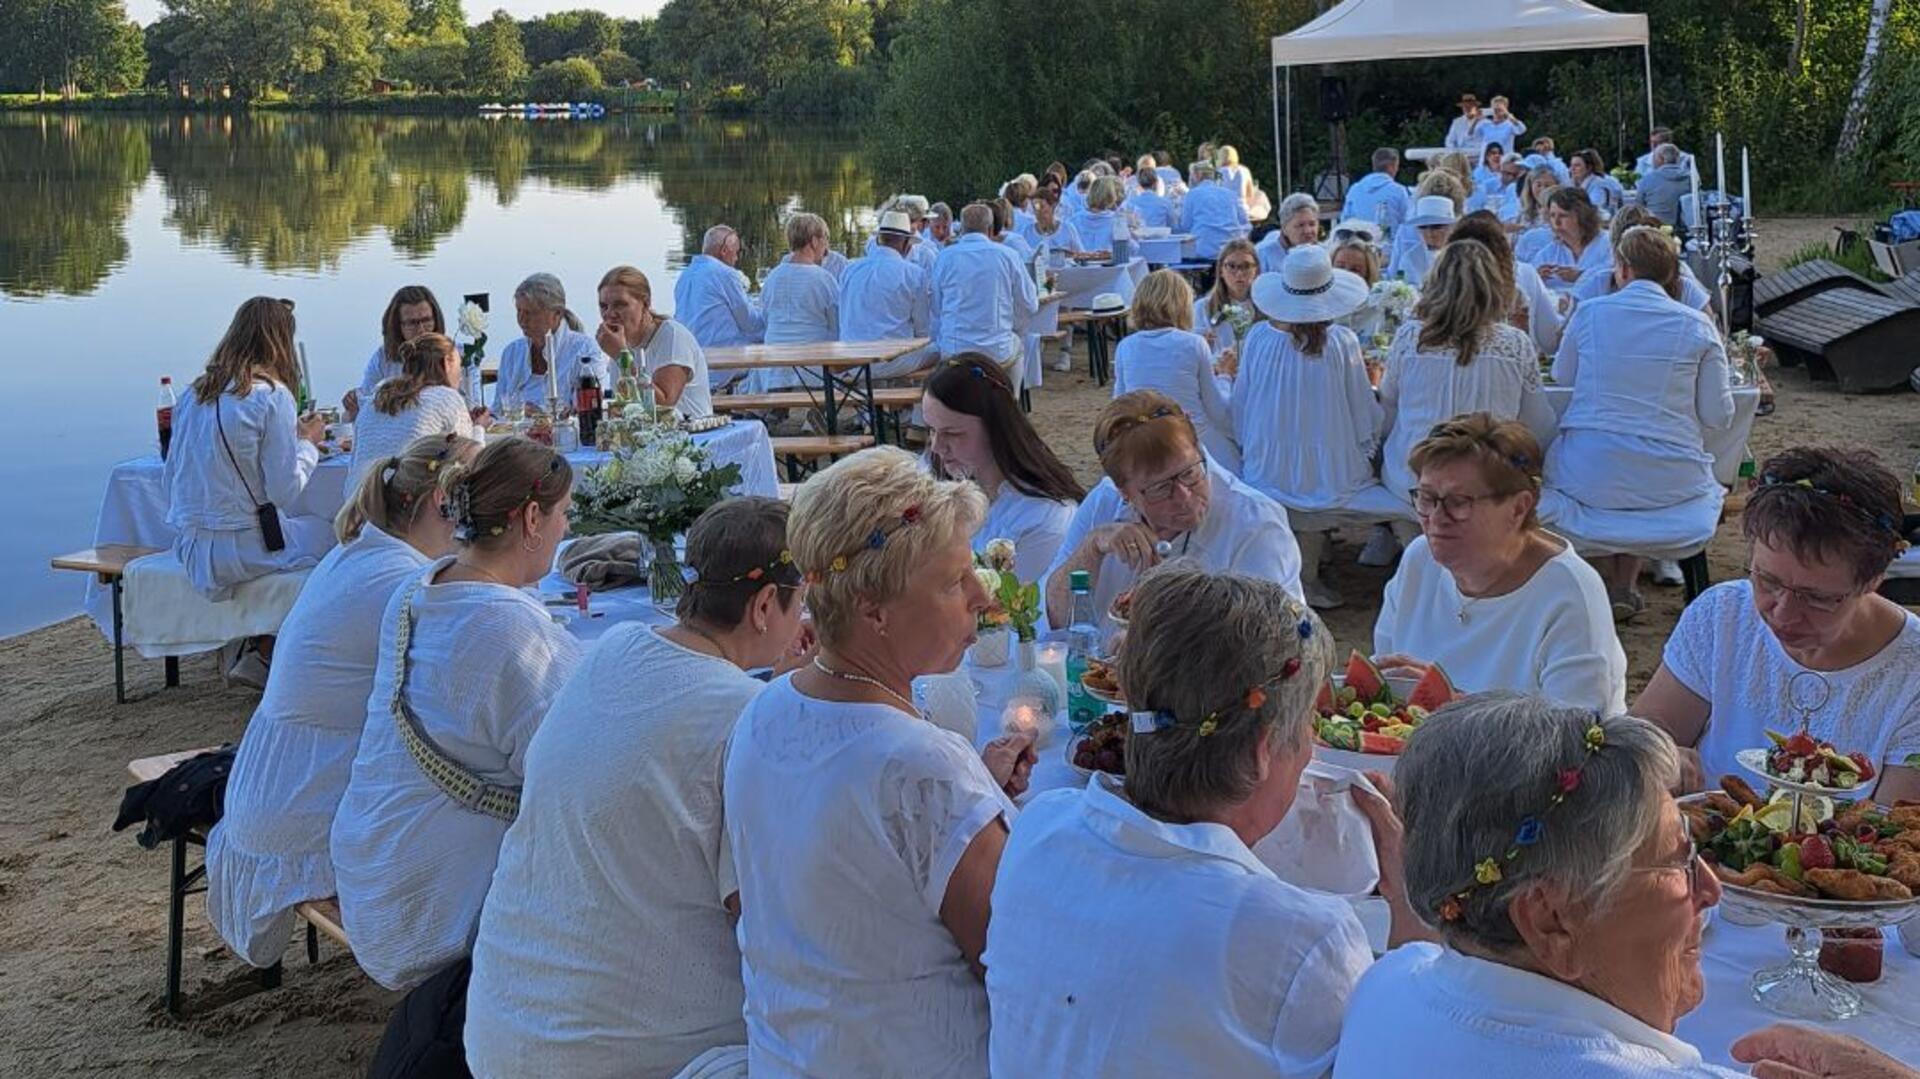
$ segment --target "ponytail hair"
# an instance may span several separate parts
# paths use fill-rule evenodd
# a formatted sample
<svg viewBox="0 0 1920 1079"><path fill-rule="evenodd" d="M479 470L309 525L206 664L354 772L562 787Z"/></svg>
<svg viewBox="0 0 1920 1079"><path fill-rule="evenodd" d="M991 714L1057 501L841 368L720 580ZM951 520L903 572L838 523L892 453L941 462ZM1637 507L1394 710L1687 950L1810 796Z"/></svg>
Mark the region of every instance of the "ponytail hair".
<svg viewBox="0 0 1920 1079"><path fill-rule="evenodd" d="M516 300L526 300L544 310L559 313L567 327L574 331L582 332L584 328L581 320L568 307L564 287L557 276L549 273L541 272L530 275L517 286L513 295Z"/></svg>
<svg viewBox="0 0 1920 1079"><path fill-rule="evenodd" d="M489 441L471 463L455 462L440 470L439 485L446 497L446 514L455 523L454 539L463 546L485 550L513 542L508 533L512 516L530 504L538 504L543 511L551 511L572 488L573 474L565 457L549 447L517 435Z"/></svg>
<svg viewBox="0 0 1920 1079"><path fill-rule="evenodd" d="M448 337L438 333L428 333L402 343L398 349L402 367L400 376L383 381L375 392L373 405L378 412L388 415L397 415L417 402L424 389L430 386L452 386L446 376L446 360L456 353L456 346Z"/></svg>
<svg viewBox="0 0 1920 1079"><path fill-rule="evenodd" d="M342 545L355 541L368 524L396 537L404 535L417 522L422 509L432 501L431 494L437 489L441 473L453 464L469 460L480 447L474 440L451 434L422 437L409 444L401 454L385 458L369 471L352 497L335 517L335 537Z"/></svg>

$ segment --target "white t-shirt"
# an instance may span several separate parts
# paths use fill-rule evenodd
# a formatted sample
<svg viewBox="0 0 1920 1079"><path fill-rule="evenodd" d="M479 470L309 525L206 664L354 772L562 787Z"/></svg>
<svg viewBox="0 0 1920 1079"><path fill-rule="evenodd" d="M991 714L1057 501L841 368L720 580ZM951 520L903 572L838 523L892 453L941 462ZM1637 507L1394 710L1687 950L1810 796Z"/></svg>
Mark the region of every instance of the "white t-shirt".
<svg viewBox="0 0 1920 1079"><path fill-rule="evenodd" d="M378 667L350 780L334 821L331 843L343 920L358 962L374 980L391 989L409 989L468 952L507 824L456 804L425 775L398 733L390 704L398 669L394 645L407 586L402 586L384 614ZM414 597L415 620L407 670L406 697L426 734L447 754L487 783L520 786L527 745L553 697L578 662L579 646L529 593L492 583L456 582L423 585ZM444 559L422 572L428 582L452 559Z"/></svg>
<svg viewBox="0 0 1920 1079"><path fill-rule="evenodd" d="M1015 811L966 739L885 705L816 701L781 678L754 699L736 726L724 777L726 825L743 903L738 935L743 957L750 1070L755 1079L812 1076L978 1077L987 1074L987 993L939 916L952 872L980 830Z"/></svg>
<svg viewBox="0 0 1920 1079"><path fill-rule="evenodd" d="M561 690L528 748L520 815L506 834L474 948L465 1040L469 1065L478 1076L671 1077L703 1050L745 1043L739 950L722 900L736 889L722 818L721 776L727 741L740 712L764 685L725 660L684 648L645 624L629 623L608 631Z"/></svg>
<svg viewBox="0 0 1920 1079"><path fill-rule="evenodd" d="M637 360L643 357L647 376L651 379L666 367L675 366L687 368L691 374L676 405L676 412L682 419L697 419L713 415L707 363L703 350L685 325L670 319L662 319L657 325L654 335L644 348L635 350Z"/></svg>
<svg viewBox="0 0 1920 1079"><path fill-rule="evenodd" d="M1567 544L1518 588L1502 596L1472 599L1462 596L1450 571L1436 563L1424 535L1407 547L1397 571L1386 587L1373 638L1376 655L1399 654L1441 665L1459 690L1469 693L1500 689L1540 694L1561 703L1617 715L1625 712L1625 655L1614 628L1607 592L1596 571Z"/></svg>
<svg viewBox="0 0 1920 1079"><path fill-rule="evenodd" d="M391 360L387 358L384 340L372 352L365 366L358 390L361 407L366 407L379 383L388 378L395 377L401 374L403 365L397 360Z"/></svg>
<svg viewBox="0 0 1920 1079"><path fill-rule="evenodd" d="M1083 790L1057 790L1041 795L1024 810L1004 852L993 893L985 963L992 1014L993 1075L1068 1077L1276 1076L1318 1079L1331 1067L1347 999L1372 958L1366 936L1350 905L1338 898L1310 893L1280 881L1228 827L1215 823L1169 824L1150 817L1126 801L1115 778L1100 774Z"/></svg>
<svg viewBox="0 0 1920 1079"><path fill-rule="evenodd" d="M1764 730L1793 733L1801 717L1789 701L1789 687L1795 675L1808 670L1790 658L1756 611L1750 581L1736 580L1711 587L1685 609L1663 652L1664 667L1684 686L1713 708L1698 747L1709 779L1724 773L1744 774L1734 757L1741 749L1770 746ZM1819 672L1831 688L1828 700L1810 717L1810 734L1844 752L1865 752L1880 770L1885 762L1899 763L1920 749L1920 617L1908 611L1902 631L1875 656L1844 670ZM1809 688L1799 692L1817 698Z"/></svg>
<svg viewBox="0 0 1920 1079"><path fill-rule="evenodd" d="M1026 494L1003 480L998 494L990 504L985 519L974 535L972 545L975 553L982 553L990 540L1003 537L1015 543L1015 575L1023 582L1036 583L1053 563L1073 518L1078 503L1056 501Z"/></svg>
<svg viewBox="0 0 1920 1079"><path fill-rule="evenodd" d="M352 464L346 489L350 499L366 474L383 459L403 453L412 442L421 437L451 434L466 438L484 438L484 432L471 421L468 402L458 390L444 386L424 387L414 403L391 416L374 406L372 397L362 405L356 424Z"/></svg>

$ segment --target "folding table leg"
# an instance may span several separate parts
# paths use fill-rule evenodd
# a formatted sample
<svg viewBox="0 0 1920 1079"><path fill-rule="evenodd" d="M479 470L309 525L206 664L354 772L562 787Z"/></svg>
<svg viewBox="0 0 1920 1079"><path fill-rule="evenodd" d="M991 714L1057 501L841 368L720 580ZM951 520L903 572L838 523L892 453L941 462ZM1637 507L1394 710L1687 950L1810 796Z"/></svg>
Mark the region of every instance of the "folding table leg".
<svg viewBox="0 0 1920 1079"><path fill-rule="evenodd" d="M117 704L126 704L123 645L122 578L116 574L110 580L114 658L115 690Z"/></svg>
<svg viewBox="0 0 1920 1079"><path fill-rule="evenodd" d="M272 966L259 970L258 975L260 984L263 989L276 989L281 986L283 977L283 967L281 962L276 961Z"/></svg>
<svg viewBox="0 0 1920 1079"><path fill-rule="evenodd" d="M179 687L180 682L179 658L175 656L169 656L164 658L165 686L169 688Z"/></svg>
<svg viewBox="0 0 1920 1079"><path fill-rule="evenodd" d="M1685 584L1685 598L1689 604L1707 589L1711 585L1709 565L1704 550L1684 560L1680 564Z"/></svg>
<svg viewBox="0 0 1920 1079"><path fill-rule="evenodd" d="M178 1007L182 969L184 926L184 907L187 884L186 877L186 837L177 837L172 842L169 890L169 923L167 949L166 987L164 1001L166 1011L171 1015L178 1015Z"/></svg>
<svg viewBox="0 0 1920 1079"><path fill-rule="evenodd" d="M317 963L319 959L318 946L318 935L317 928L309 922L306 926L306 954L310 964Z"/></svg>
<svg viewBox="0 0 1920 1079"><path fill-rule="evenodd" d="M824 423L828 436L838 435L837 409L834 394L835 386L834 371L829 367L823 366L821 370L823 377L823 397Z"/></svg>

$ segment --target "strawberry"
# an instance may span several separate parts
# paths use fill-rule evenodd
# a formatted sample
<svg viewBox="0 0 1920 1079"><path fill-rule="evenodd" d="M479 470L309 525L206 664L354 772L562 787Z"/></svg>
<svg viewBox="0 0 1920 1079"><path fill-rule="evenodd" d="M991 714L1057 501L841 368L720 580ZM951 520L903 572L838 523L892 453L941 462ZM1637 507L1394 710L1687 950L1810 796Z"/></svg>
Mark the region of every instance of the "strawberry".
<svg viewBox="0 0 1920 1079"><path fill-rule="evenodd" d="M1800 842L1800 861L1803 869L1830 869L1835 867L1836 861L1832 845L1824 835L1812 835Z"/></svg>
<svg viewBox="0 0 1920 1079"><path fill-rule="evenodd" d="M1875 772L1870 760L1864 753L1854 752L1847 755L1859 768L1860 779L1862 783L1872 779Z"/></svg>
<svg viewBox="0 0 1920 1079"><path fill-rule="evenodd" d="M1786 752L1795 757L1808 757L1816 754L1819 749L1818 743L1805 732L1801 732L1788 737L1782 747Z"/></svg>

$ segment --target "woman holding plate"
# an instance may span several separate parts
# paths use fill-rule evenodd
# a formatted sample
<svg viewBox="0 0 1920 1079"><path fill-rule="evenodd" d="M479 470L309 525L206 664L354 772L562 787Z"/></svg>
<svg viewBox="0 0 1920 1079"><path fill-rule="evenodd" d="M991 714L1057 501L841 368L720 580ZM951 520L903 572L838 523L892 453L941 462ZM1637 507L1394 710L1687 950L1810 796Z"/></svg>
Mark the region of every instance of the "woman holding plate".
<svg viewBox="0 0 1920 1079"><path fill-rule="evenodd" d="M1766 729L1789 735L1798 729L1803 707L1810 735L1844 753L1862 752L1880 775L1861 790L1883 803L1920 798L1920 769L1907 762L1920 746L1920 618L1875 593L1888 567L1902 549L1900 481L1867 451L1800 447L1767 459L1741 521L1750 548L1747 578L1713 586L1686 608L1666 645L1662 663L1633 708L1668 731L1690 759L1685 789L1700 790L1705 779L1739 770L1734 756L1742 749L1769 746Z"/></svg>

